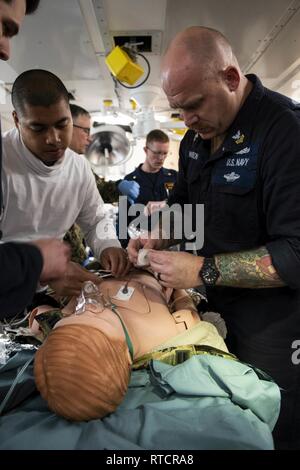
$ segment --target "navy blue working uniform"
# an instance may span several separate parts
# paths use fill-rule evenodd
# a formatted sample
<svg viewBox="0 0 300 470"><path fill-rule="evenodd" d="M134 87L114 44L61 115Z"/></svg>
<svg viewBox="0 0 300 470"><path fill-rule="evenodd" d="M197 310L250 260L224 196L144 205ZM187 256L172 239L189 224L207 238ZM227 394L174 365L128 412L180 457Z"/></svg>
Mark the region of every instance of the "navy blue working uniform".
<svg viewBox="0 0 300 470"><path fill-rule="evenodd" d="M146 206L149 201L160 201L167 200L173 188L177 178L177 171L171 169L161 168L157 173L144 172L142 169L142 163L131 173L126 175L124 179L131 181L136 181L140 186L140 190L138 198L134 202L138 204L142 204ZM120 239L122 246L126 247L129 241L129 237L125 240ZM136 218L128 216L128 225ZM149 224L149 230L151 230L151 226Z"/></svg>
<svg viewBox="0 0 300 470"><path fill-rule="evenodd" d="M269 373L282 389L282 405L280 417L274 431L275 445L279 448L300 448L300 366L292 360L295 345L294 341L300 341L300 104L265 88L256 76L250 74L247 78L253 83L253 88L228 131L222 146L210 156L210 141L205 141L193 131L188 131L181 143L178 180L167 204L204 203L205 217L204 247L198 252L202 257L217 254L239 252L265 246L270 254L277 273L285 283L286 287L253 289L222 287L211 287L206 290L211 309L221 313L227 323L228 333L227 343L230 351L237 355L241 360L252 364Z"/></svg>
<svg viewBox="0 0 300 470"><path fill-rule="evenodd" d="M177 175L177 171L171 169L161 168L158 172L154 173L145 172L141 169L142 165L141 163L131 174L126 175L124 179L131 181L132 180L137 182L140 186L140 192L138 197L135 202L146 205L150 201L162 201L167 199L170 193L173 188L176 181Z"/></svg>
<svg viewBox="0 0 300 470"><path fill-rule="evenodd" d="M43 262L42 255L37 247L33 245L21 243L0 243L0 264L1 268L0 275L0 320L14 316L23 311L26 306L30 303L35 293L37 284L43 267ZM2 214L3 206L3 199L1 179L2 165L2 149L1 126L0 121L0 214ZM0 241L2 237L2 232L0 232Z"/></svg>

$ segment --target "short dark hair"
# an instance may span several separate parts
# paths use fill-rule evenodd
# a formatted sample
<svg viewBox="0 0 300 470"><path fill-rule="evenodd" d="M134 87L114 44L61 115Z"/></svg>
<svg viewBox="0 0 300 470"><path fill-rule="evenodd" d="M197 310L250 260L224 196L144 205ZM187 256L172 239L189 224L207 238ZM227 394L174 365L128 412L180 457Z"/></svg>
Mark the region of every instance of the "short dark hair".
<svg viewBox="0 0 300 470"><path fill-rule="evenodd" d="M90 115L88 111L81 107L75 104L70 104L70 108L73 120L82 115L90 117Z"/></svg>
<svg viewBox="0 0 300 470"><path fill-rule="evenodd" d="M29 15L33 13L37 10L38 6L39 6L40 0L26 0L26 15Z"/></svg>
<svg viewBox="0 0 300 470"><path fill-rule="evenodd" d="M63 99L69 106L68 92L61 80L54 74L48 71L40 69L34 69L27 71L18 76L13 85L12 92L12 102L15 110L21 114L24 114L25 107L23 106L26 104L33 106L39 106L48 107Z"/></svg>
<svg viewBox="0 0 300 470"><path fill-rule="evenodd" d="M40 0L25 0L26 6L26 15L29 15L33 13L37 10L38 6L39 6ZM4 0L7 4L11 4L12 2L12 0Z"/></svg>
<svg viewBox="0 0 300 470"><path fill-rule="evenodd" d="M157 141L163 143L169 143L169 138L167 134L162 131L158 129L155 129L148 133L148 134L146 137L146 146L150 143L154 141Z"/></svg>

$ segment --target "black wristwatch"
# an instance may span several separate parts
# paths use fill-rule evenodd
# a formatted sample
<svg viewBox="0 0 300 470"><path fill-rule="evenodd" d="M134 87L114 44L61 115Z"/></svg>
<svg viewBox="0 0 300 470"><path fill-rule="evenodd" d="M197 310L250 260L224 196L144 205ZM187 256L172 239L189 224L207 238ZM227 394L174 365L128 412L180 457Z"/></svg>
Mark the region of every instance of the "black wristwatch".
<svg viewBox="0 0 300 470"><path fill-rule="evenodd" d="M204 285L207 286L214 286L216 283L220 275L220 273L216 266L215 261L213 257L209 258L210 257L205 257L204 260L202 267L199 272L199 275L202 280Z"/></svg>

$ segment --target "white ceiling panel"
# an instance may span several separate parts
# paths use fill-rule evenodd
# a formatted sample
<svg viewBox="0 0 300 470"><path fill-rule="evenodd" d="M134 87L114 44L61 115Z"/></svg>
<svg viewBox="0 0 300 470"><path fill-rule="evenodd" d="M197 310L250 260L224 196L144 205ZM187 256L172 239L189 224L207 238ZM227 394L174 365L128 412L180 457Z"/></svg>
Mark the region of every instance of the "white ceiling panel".
<svg viewBox="0 0 300 470"><path fill-rule="evenodd" d="M200 0L196 1L192 0L168 0L167 16L166 23L166 42L168 43L177 32L189 26L200 25L214 28L222 32L229 40L232 44L239 60L242 65L247 62L250 56L258 46L260 41L265 37L274 24L291 3L291 0Z"/></svg>
<svg viewBox="0 0 300 470"><path fill-rule="evenodd" d="M256 63L252 69L253 72L272 79L277 79L283 71L287 69L300 55L300 9L289 22L288 26L284 27L265 52L260 60Z"/></svg>
<svg viewBox="0 0 300 470"><path fill-rule="evenodd" d="M242 68L251 63L250 71L257 73L267 85L292 96L295 91L295 81L300 83L300 0L52 0L41 0L41 5L36 14L26 17L22 29L22 34L13 40L13 53L8 65L0 62L0 78L10 84L22 71L37 67L47 69L58 75L66 84L69 90L74 92L78 103L90 110L100 109L103 99L112 99L115 105L128 106L131 92L119 87L116 94L114 83L105 64L106 43L102 36L107 32L110 42L114 32L147 31L162 31L161 53L177 32L191 25L202 25L219 29L231 41ZM160 54L145 53L151 65L151 73L147 83L141 88L147 91L147 87L160 87ZM154 105L158 109L167 107L167 102L161 90ZM277 26L281 32L270 40L267 39ZM7 112L12 108L8 105L0 105L0 112ZM279 27L288 13L291 17L288 22ZM261 54L260 51L267 40L268 47Z"/></svg>
<svg viewBox="0 0 300 470"><path fill-rule="evenodd" d="M137 30L151 29L164 30L165 26L166 8L167 0L106 0L106 9L109 20L109 26L110 30Z"/></svg>

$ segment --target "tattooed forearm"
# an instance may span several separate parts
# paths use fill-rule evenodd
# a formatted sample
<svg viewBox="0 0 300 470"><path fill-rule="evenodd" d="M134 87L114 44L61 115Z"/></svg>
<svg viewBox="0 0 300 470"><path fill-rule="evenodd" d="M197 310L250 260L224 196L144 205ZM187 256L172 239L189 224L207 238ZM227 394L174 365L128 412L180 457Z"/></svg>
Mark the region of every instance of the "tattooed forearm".
<svg viewBox="0 0 300 470"><path fill-rule="evenodd" d="M227 254L215 255L215 262L220 272L220 276L217 282L218 285L245 288L268 288L284 286L284 282L279 277L274 267L270 256L266 248L262 247L257 249L245 252L240 252Z"/></svg>

